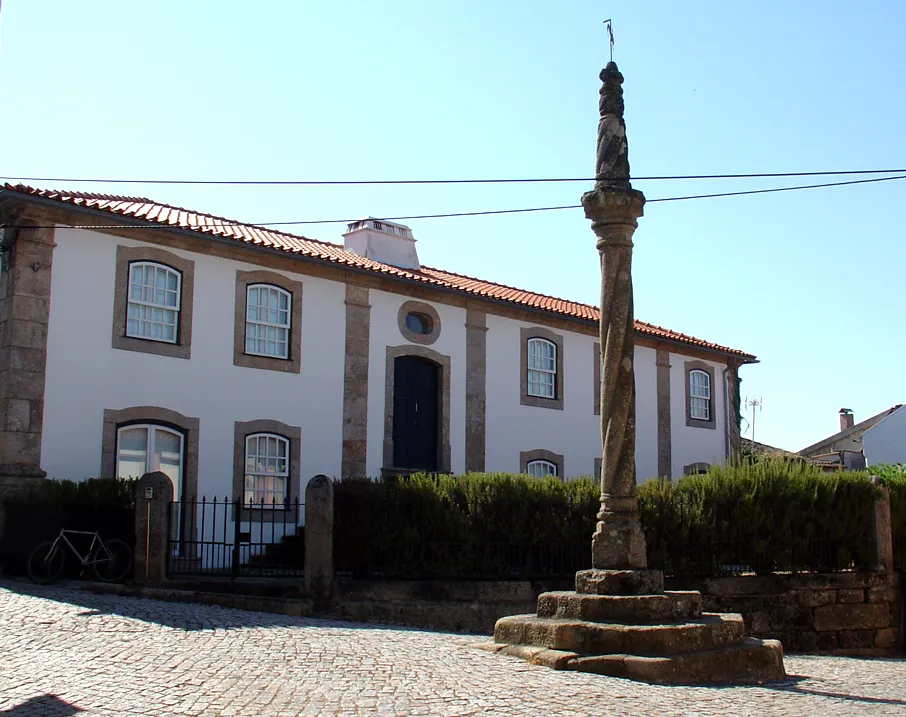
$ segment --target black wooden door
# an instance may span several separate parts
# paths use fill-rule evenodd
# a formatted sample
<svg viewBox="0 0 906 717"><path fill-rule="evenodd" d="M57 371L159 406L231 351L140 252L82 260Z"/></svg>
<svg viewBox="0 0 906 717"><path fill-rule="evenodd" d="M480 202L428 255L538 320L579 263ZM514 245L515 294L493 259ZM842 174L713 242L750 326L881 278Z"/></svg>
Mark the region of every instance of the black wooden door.
<svg viewBox="0 0 906 717"><path fill-rule="evenodd" d="M436 471L438 467L439 400L439 365L429 360L414 356L404 356L395 358L394 371L393 416L393 467L431 471Z"/></svg>

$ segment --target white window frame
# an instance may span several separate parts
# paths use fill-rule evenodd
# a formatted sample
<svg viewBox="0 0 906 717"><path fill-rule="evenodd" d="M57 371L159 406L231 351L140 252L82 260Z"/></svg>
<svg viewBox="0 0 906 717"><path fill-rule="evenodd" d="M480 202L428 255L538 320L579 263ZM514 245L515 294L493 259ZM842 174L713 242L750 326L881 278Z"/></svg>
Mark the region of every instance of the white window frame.
<svg viewBox="0 0 906 717"><path fill-rule="evenodd" d="M259 432L246 435L244 451L243 504L247 508L284 509L285 505L289 500L291 447L289 438L278 434L265 432ZM250 454L250 442L256 441L255 447L257 452L260 446L259 439L275 440L278 450L274 456L262 455L258 453ZM282 479L282 487L283 500L276 501L276 494L280 492L276 485L273 489L265 488L260 488L256 485L257 479L265 478ZM259 466L253 466L259 470L250 470L250 456L265 460L265 465L262 471ZM255 495L272 494L272 500L255 500ZM268 470L271 459L274 459L275 467L274 471ZM279 470L279 460L283 461L283 471ZM283 452L281 457L279 449L282 445Z"/></svg>
<svg viewBox="0 0 906 717"><path fill-rule="evenodd" d="M526 464L526 474L537 478L552 477L559 477L557 464L547 460L540 459L531 461Z"/></svg>
<svg viewBox="0 0 906 717"><path fill-rule="evenodd" d="M550 399L557 399L557 381L558 359L557 344L545 338L535 337L528 339L526 343L527 359L526 384L526 392L528 396ZM533 355L534 347L542 347L549 348L552 356L545 356L540 353ZM550 368L541 365L542 361L549 362ZM549 386L549 393L543 391Z"/></svg>
<svg viewBox="0 0 906 717"><path fill-rule="evenodd" d="M290 359L290 342L292 325L292 294L281 287L265 283L254 283L246 286L245 344L244 349L246 354L271 358ZM253 320L249 317L252 307L251 295L253 290L258 292L259 299L262 291L268 291L268 298L272 293L286 298L286 309L277 309L278 313L285 311L286 319L285 323L257 319ZM258 338L257 329L265 329L265 338ZM269 339L266 335L267 329L273 329L274 337ZM264 352L257 350L257 344L263 342L265 347ZM256 345L255 350L250 350L249 346L250 342ZM272 343L275 351L271 354L268 349ZM252 327L256 328L254 337L250 336ZM262 307L260 303L254 305L259 312ZM280 343L283 347L283 353L279 352Z"/></svg>
<svg viewBox="0 0 906 717"><path fill-rule="evenodd" d="M126 306L126 336L128 337L173 344L178 343L181 305L182 281L181 272L162 263L146 261L128 263ZM146 299L144 295L147 290L159 291L160 289L154 285L149 286L143 282L134 286L141 286L143 295L141 299L133 299L133 270L142 268L144 280L144 270L150 268L176 278L176 289L166 287L162 290L169 295L175 292L175 306ZM153 326L160 325L162 335L164 327L173 326L173 339L162 336L158 337L143 332L143 325ZM130 316L132 307L138 307L141 313L151 313L151 318ZM129 330L131 321L138 321L138 328L134 331ZM172 322L164 320L166 314L172 314ZM155 311L161 312L159 321L156 317Z"/></svg>
<svg viewBox="0 0 906 717"><path fill-rule="evenodd" d="M156 449L156 436L158 432L164 432L179 437L179 464L177 481L174 487L174 496L178 501L185 471L185 435L180 431L171 427L149 422L150 423L131 423L117 427L117 434L115 462L116 477L123 479L138 478L142 476L121 476L120 465L122 448L120 438L123 431L138 429L147 429L147 435L145 451L145 473L161 470L158 453Z"/></svg>
<svg viewBox="0 0 906 717"><path fill-rule="evenodd" d="M689 372L689 388L690 404L689 409L691 418L695 420L711 421L711 377L709 373L700 369L694 369ZM703 383L696 384L696 377L703 377Z"/></svg>

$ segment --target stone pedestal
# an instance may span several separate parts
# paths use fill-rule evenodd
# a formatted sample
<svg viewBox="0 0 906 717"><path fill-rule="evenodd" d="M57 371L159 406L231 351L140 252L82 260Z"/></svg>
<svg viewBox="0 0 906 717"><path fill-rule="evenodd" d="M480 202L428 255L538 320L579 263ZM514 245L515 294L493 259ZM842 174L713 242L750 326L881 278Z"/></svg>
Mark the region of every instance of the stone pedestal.
<svg viewBox="0 0 906 717"><path fill-rule="evenodd" d="M501 618L495 625L494 641L478 646L557 669L576 670L658 683L693 684L720 683L758 683L785 678L782 647L778 641L746 639L742 615L703 612L700 592L665 592L662 572L647 569L646 546L637 502L635 452L634 317L632 279L632 238L645 203L644 195L631 187L622 88L623 76L612 61L601 73L595 189L582 196L582 205L596 235L601 268L600 330L601 506L592 543L592 569L576 573L576 592L546 593L539 596L536 614Z"/></svg>
<svg viewBox="0 0 906 717"><path fill-rule="evenodd" d="M536 614L505 617L496 622L493 642L479 643L478 648L520 658L559 670L573 670L662 684L756 684L785 679L782 644L775 640L759 640L745 637L743 618L738 614L708 613L702 611L702 595L696 591L663 591L663 573L652 570L590 570L577 572L575 592L552 592L539 595Z"/></svg>

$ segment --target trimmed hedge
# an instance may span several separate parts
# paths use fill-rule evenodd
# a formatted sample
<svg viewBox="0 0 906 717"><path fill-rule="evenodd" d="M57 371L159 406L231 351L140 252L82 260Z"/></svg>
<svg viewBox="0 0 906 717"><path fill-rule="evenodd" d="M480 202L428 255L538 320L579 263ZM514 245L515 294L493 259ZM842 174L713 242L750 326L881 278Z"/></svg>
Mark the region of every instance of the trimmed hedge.
<svg viewBox="0 0 906 717"><path fill-rule="evenodd" d="M652 480L640 486L639 495L650 565L676 575L705 576L746 572L829 571L869 569L873 565L872 514L876 491L867 471L826 474L806 462L764 459L727 466L715 466L708 474L686 477L674 483Z"/></svg>
<svg viewBox="0 0 906 717"><path fill-rule="evenodd" d="M582 560L587 568L591 530L599 502L599 488L589 479L564 482L552 478L536 479L515 474L473 474L458 476L420 474L387 481L346 480L335 483L334 558L336 568L343 573L364 576L377 574L389 577L443 577L466 576L567 574L575 571L574 562Z"/></svg>
<svg viewBox="0 0 906 717"><path fill-rule="evenodd" d="M135 544L135 481L96 478L83 481L47 480L41 484L41 489L32 494L5 500L5 525L0 541L0 563L7 574L25 574L25 563L30 552L37 543L54 537L61 528L99 532L103 538L119 538L131 545ZM73 569L75 562L74 558L67 561L67 569Z"/></svg>
<svg viewBox="0 0 906 717"><path fill-rule="evenodd" d="M599 487L589 477L567 482L508 474L469 474L461 476L416 475L389 481L352 480L335 483L335 567L345 574L393 577L467 577L564 575L590 565L590 541L599 504ZM763 460L712 469L707 475L690 476L673 483L652 480L639 487L639 501L648 548L649 565L675 575L700 576L756 572L867 570L872 565L871 514L876 491L867 472L825 474L803 462ZM522 546L506 552L501 546Z"/></svg>

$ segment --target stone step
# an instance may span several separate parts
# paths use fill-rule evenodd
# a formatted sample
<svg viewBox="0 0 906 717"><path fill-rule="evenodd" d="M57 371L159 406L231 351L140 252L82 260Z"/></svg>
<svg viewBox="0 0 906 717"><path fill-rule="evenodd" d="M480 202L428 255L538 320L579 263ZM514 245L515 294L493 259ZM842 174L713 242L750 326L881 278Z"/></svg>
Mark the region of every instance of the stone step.
<svg viewBox="0 0 906 717"><path fill-rule="evenodd" d="M520 615L502 618L495 624L494 641L499 643L526 645L579 653L598 655L627 654L646 656L660 656L707 650L742 643L744 636L744 622L740 614L704 613L700 618L672 624L654 625L634 625L594 622L565 618L549 618L532 615Z"/></svg>
<svg viewBox="0 0 906 717"><path fill-rule="evenodd" d="M659 684L693 685L706 684L759 684L786 679L782 647L780 641L746 638L742 643L709 650L656 657L621 654L596 656L524 645L485 643L475 644L478 648L524 659L532 663L560 670L574 670Z"/></svg>
<svg viewBox="0 0 906 717"><path fill-rule="evenodd" d="M568 618L592 622L638 624L671 623L700 617L702 613L702 595L696 591L669 591L659 595L624 596L620 595L591 595L571 592L551 592L540 594L537 603L537 616L542 617Z"/></svg>
<svg viewBox="0 0 906 717"><path fill-rule="evenodd" d="M664 657L647 657L631 655L581 656L567 664L568 669L661 684L699 684L718 683L757 684L785 679L782 644L778 641L747 638L740 644L704 651L687 653Z"/></svg>

